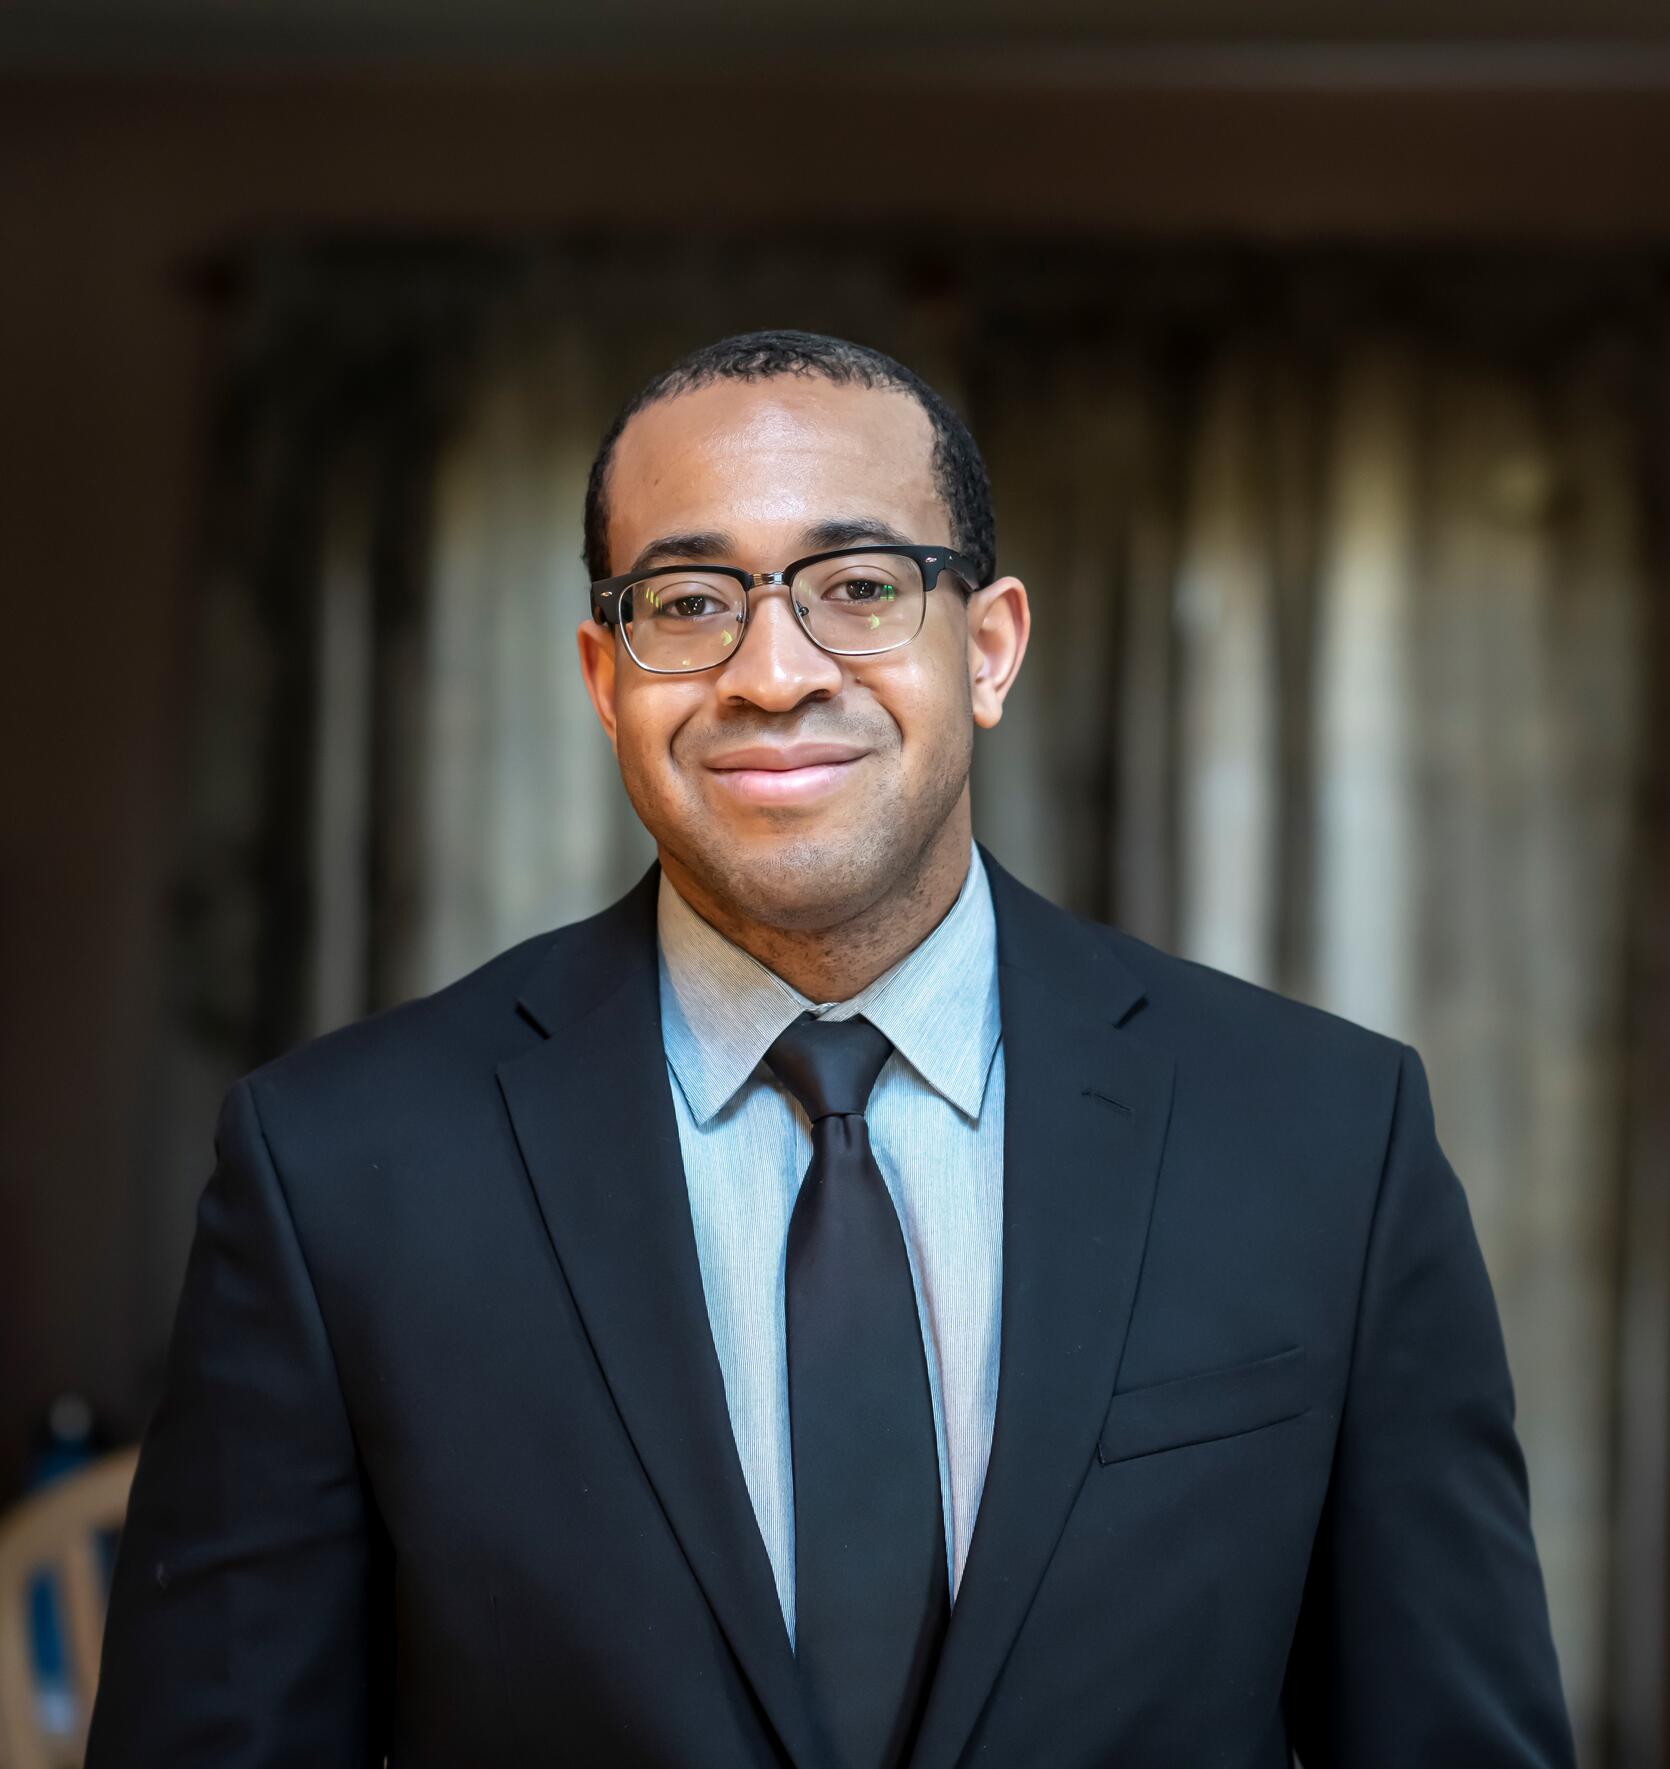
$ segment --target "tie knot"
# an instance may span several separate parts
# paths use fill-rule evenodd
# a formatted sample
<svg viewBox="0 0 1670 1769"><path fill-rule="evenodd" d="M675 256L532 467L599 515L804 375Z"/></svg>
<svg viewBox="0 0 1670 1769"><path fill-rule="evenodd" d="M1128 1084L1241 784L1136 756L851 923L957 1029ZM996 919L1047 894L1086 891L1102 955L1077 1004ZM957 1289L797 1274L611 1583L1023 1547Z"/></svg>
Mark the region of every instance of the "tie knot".
<svg viewBox="0 0 1670 1769"><path fill-rule="evenodd" d="M893 1048L884 1034L860 1015L844 1021L825 1021L803 1012L770 1046L763 1061L796 1099L813 1122L831 1115L862 1114L880 1072Z"/></svg>

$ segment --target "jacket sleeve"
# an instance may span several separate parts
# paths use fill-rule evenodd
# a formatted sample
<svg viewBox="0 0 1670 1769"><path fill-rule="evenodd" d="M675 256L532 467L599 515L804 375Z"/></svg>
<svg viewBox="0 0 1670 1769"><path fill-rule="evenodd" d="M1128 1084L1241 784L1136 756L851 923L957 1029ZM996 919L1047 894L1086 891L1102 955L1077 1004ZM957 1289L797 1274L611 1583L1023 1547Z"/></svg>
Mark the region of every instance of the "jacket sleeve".
<svg viewBox="0 0 1670 1769"><path fill-rule="evenodd" d="M87 1769L278 1769L357 1769L382 1763L386 1647L381 1640L387 1548L364 1485L327 1333L248 1080L227 1095L216 1132L217 1167L202 1197L169 1353L164 1396L145 1436L117 1555Z"/></svg>
<svg viewBox="0 0 1670 1769"><path fill-rule="evenodd" d="M1356 1329L1330 1485L1313 1550L1284 1696L1291 1741L1304 1769L1572 1769L1574 1753L1530 1520L1527 1475L1514 1427L1515 1401L1496 1306L1463 1189L1437 1142L1426 1075L1416 1051L1405 1047L1361 1284Z"/></svg>

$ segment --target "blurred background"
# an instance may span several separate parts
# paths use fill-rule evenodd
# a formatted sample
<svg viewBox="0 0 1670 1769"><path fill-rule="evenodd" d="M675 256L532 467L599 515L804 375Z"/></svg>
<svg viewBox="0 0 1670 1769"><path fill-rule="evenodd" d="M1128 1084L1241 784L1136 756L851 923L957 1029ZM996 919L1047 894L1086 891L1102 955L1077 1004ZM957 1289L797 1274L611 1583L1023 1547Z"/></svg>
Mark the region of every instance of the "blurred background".
<svg viewBox="0 0 1670 1769"><path fill-rule="evenodd" d="M646 374L697 342L759 324L833 330L883 347L933 379L968 415L995 479L1000 563L1031 586L1038 629L1011 712L977 752L977 831L1009 867L1062 902L1416 1044L1430 1070L1442 1141L1465 1184L1504 1320L1560 1657L1585 1769L1663 1769L1670 1332L1670 18L1661 2L1209 0L845 0L821 16L782 0L741 0L710 21L671 0L617 0L605 13L476 0L12 0L0 9L0 566L5 598L0 885L0 1509L68 1463L135 1438L152 1408L219 1097L236 1075L313 1032L447 980L510 942L608 901L648 860L574 667L584 472L611 410Z"/></svg>

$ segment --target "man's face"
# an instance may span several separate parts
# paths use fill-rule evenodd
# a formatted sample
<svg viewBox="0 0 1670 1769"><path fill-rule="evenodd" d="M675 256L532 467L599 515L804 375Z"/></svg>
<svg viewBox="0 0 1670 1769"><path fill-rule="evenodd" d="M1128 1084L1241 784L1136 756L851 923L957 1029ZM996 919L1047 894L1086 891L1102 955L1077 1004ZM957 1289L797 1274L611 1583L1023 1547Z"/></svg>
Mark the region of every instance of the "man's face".
<svg viewBox="0 0 1670 1769"><path fill-rule="evenodd" d="M723 665L682 676L641 671L617 634L585 622L580 634L583 669L636 811L669 862L733 915L783 929L833 927L878 906L892 889L918 876L930 848L961 810L961 842L967 843L966 791L974 722L995 723L1006 681L992 695L987 655L972 632L1004 579L970 607L949 574L927 598L923 628L911 644L870 658L839 658L819 650L798 626L782 586L754 591L741 645ZM618 440L607 486L609 569L698 561L679 536L718 537L717 560L765 573L827 545L830 524L850 525L853 545L875 536L949 545L950 519L931 478L932 429L925 411L905 393L839 386L817 377L783 377L757 382L725 381L659 402L633 417Z"/></svg>

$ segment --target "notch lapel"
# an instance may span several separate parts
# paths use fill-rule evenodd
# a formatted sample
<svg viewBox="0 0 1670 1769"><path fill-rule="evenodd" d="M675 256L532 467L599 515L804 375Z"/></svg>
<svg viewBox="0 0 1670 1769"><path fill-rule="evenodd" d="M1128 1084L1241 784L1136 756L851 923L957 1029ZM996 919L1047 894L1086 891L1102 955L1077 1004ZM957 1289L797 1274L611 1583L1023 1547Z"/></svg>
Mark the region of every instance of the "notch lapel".
<svg viewBox="0 0 1670 1769"><path fill-rule="evenodd" d="M547 1035L544 1043L500 1065L500 1083L551 1243L621 1417L685 1556L760 1702L794 1763L806 1769L820 1762L766 1553L740 1467L707 1312L660 1029L655 912L658 868L654 866L626 898L590 921L563 931L518 1006ZM631 1104L621 1099L621 1084L631 1076Z"/></svg>
<svg viewBox="0 0 1670 1769"><path fill-rule="evenodd" d="M1172 1097L1172 1060L1117 1026L1143 992L1104 937L1020 885L981 849L990 878L997 924L1006 1095L1002 1299L999 1383L991 1456L967 1559L911 1769L952 1769L978 1720L1043 1576L1095 1450L1100 1426L1115 1383L1148 1233Z"/></svg>

